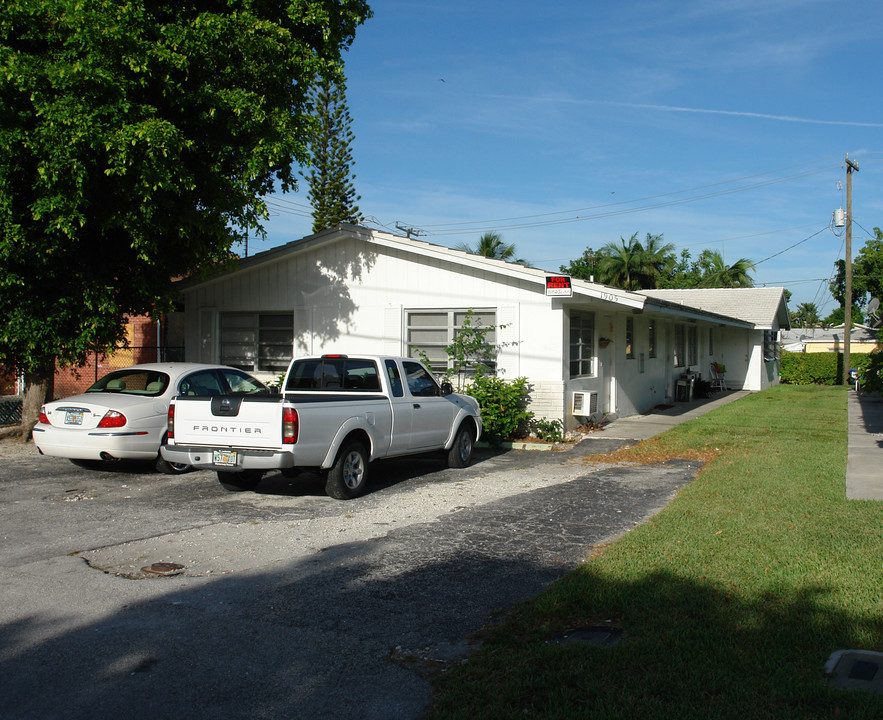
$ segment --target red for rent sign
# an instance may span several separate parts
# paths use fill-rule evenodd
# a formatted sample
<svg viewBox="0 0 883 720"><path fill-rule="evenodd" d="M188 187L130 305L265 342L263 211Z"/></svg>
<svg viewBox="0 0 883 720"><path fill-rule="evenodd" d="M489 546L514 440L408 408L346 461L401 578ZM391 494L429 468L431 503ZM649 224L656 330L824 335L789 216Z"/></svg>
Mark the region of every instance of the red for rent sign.
<svg viewBox="0 0 883 720"><path fill-rule="evenodd" d="M572 297L572 291L571 276L546 276L546 283L545 296L560 296Z"/></svg>

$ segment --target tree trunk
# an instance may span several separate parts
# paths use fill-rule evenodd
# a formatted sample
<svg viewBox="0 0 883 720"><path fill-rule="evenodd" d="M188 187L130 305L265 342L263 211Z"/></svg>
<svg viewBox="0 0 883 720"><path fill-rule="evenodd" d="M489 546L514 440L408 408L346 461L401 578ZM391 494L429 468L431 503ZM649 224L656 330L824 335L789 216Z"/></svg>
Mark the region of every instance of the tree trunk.
<svg viewBox="0 0 883 720"><path fill-rule="evenodd" d="M21 441L30 440L34 426L37 424L41 406L46 402L52 399L54 374L54 362L43 367L24 373L25 389L23 398L21 432Z"/></svg>

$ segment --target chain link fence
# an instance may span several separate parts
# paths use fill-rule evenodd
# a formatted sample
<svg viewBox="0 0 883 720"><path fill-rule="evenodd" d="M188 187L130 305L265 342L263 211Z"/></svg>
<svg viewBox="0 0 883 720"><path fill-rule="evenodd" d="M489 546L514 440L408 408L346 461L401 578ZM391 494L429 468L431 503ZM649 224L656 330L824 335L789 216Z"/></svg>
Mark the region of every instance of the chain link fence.
<svg viewBox="0 0 883 720"><path fill-rule="evenodd" d="M21 424L22 406L22 402L23 398L20 396L6 396L0 398L0 426L17 425Z"/></svg>

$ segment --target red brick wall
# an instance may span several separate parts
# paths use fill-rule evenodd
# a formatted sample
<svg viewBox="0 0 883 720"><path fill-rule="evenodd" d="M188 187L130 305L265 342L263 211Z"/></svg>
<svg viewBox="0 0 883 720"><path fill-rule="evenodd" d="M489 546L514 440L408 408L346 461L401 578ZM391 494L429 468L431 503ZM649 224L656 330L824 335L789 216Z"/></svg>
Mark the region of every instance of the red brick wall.
<svg viewBox="0 0 883 720"><path fill-rule="evenodd" d="M97 380L113 370L132 365L157 361L157 325L147 317L139 316L128 320L126 327L126 335L130 349L118 351L112 355L91 355L84 366L76 368L58 368L54 381L54 398L61 398L81 393Z"/></svg>
<svg viewBox="0 0 883 720"><path fill-rule="evenodd" d="M82 367L57 369L54 380L54 398L61 398L82 393L98 379L113 370L136 364L157 362L157 325L147 317L140 316L127 319L126 334L129 346L129 350L121 350L110 356L91 354ZM0 396L16 394L16 378L14 374L4 372L0 367Z"/></svg>
<svg viewBox="0 0 883 720"><path fill-rule="evenodd" d="M15 395L16 393L16 378L14 374L4 372L0 369L0 396Z"/></svg>

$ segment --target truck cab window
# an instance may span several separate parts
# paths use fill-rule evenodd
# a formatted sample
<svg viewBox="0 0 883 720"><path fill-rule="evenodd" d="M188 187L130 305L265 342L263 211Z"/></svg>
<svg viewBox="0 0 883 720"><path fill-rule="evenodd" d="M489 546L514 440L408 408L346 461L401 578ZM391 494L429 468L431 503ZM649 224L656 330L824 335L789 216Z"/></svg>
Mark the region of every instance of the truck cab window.
<svg viewBox="0 0 883 720"><path fill-rule="evenodd" d="M423 366L415 362L403 362L403 366L406 374L409 388L412 396L436 396L440 394L438 386L433 377Z"/></svg>
<svg viewBox="0 0 883 720"><path fill-rule="evenodd" d="M404 392L398 368L394 360L386 360L385 363L390 388L393 396L396 397L403 397Z"/></svg>

